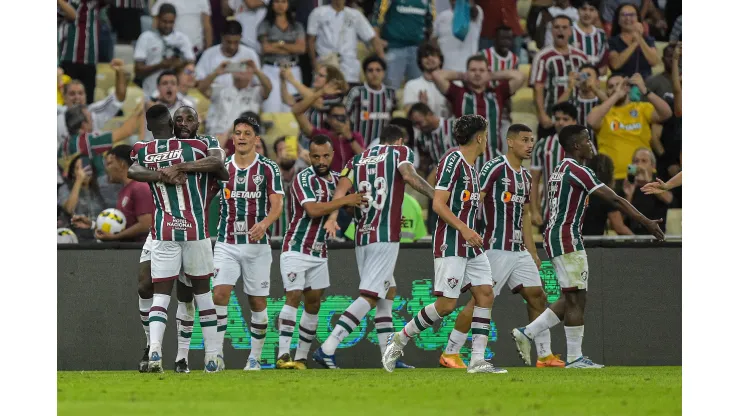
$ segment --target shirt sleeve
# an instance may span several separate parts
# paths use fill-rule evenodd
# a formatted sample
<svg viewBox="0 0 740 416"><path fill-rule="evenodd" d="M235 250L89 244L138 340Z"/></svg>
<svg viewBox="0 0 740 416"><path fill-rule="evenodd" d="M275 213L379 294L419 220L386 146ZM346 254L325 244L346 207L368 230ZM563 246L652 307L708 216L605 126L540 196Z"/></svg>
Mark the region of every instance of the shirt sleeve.
<svg viewBox="0 0 740 416"><path fill-rule="evenodd" d="M303 175L299 174L294 178L292 186L292 192L296 201L298 201L300 205L302 205L307 202L315 202L316 198L315 194L310 182L310 175Z"/></svg>
<svg viewBox="0 0 740 416"><path fill-rule="evenodd" d="M412 150L406 146L398 146L398 149L397 149L399 157L398 160L398 166L405 163L409 163L414 164L415 156L413 150Z"/></svg>
<svg viewBox="0 0 740 416"><path fill-rule="evenodd" d="M258 26L257 31L257 36L258 40L262 41L263 39L262 38L266 36L268 32L269 28L269 27L267 22L263 20Z"/></svg>
<svg viewBox="0 0 740 416"><path fill-rule="evenodd" d="M457 153L452 153L443 161L440 167L437 171L436 180L437 183L435 187L436 190L441 190L451 192L459 175L459 165L461 161L461 156Z"/></svg>
<svg viewBox="0 0 740 416"><path fill-rule="evenodd" d="M147 52L149 44L150 35L148 31L143 33L139 37L134 50L134 57L133 55L135 61L146 61L147 56Z"/></svg>
<svg viewBox="0 0 740 416"><path fill-rule="evenodd" d="M348 179L354 184L354 179L352 174L354 170L354 157L348 160L340 174L341 177L345 177Z"/></svg>
<svg viewBox="0 0 740 416"><path fill-rule="evenodd" d="M136 183L133 193L134 209L134 215L138 217L139 216L147 214L153 214L154 208L153 198L148 185L141 183Z"/></svg>
<svg viewBox="0 0 740 416"><path fill-rule="evenodd" d="M356 12L356 21L357 25L355 29L360 39L365 42L368 42L376 36L375 31L370 23L364 15L360 12Z"/></svg>
<svg viewBox="0 0 740 416"><path fill-rule="evenodd" d="M495 88L495 92L500 101L502 106L503 106L510 96L512 95L510 85L508 80L500 80Z"/></svg>
<svg viewBox="0 0 740 416"><path fill-rule="evenodd" d="M197 63L195 69L195 76L198 81L202 80L209 75L208 63L207 63L210 57L210 50L206 50Z"/></svg>
<svg viewBox="0 0 740 416"><path fill-rule="evenodd" d="M68 186L65 184L61 186L60 186L58 190L58 195L57 204L61 206L62 205L69 199L70 194Z"/></svg>
<svg viewBox="0 0 740 416"><path fill-rule="evenodd" d="M212 15L212 12L210 2L207 0L201 0L200 5L200 12L210 16Z"/></svg>
<svg viewBox="0 0 740 416"><path fill-rule="evenodd" d="M595 190L604 185L589 168L585 168L578 166L573 166L571 169L571 174L574 181L575 186L580 187L585 190L590 194Z"/></svg>
<svg viewBox="0 0 740 416"><path fill-rule="evenodd" d="M95 135L87 135L88 138L89 150L88 156L89 155L101 154L113 148L113 139L112 132L106 132L101 134Z"/></svg>
<svg viewBox="0 0 740 416"><path fill-rule="evenodd" d="M531 68L530 81L530 86L533 86L538 83L544 83L546 80L547 72L545 67L545 63L541 56L534 57L534 63Z"/></svg>
<svg viewBox="0 0 740 416"><path fill-rule="evenodd" d="M190 40L187 36L183 34L181 37L182 50L184 58L189 61L195 61L195 55L193 50L193 46Z"/></svg>
<svg viewBox="0 0 740 416"><path fill-rule="evenodd" d="M300 22L296 22L295 25L296 39L304 39L305 37L305 31L304 27Z"/></svg>
<svg viewBox="0 0 740 416"><path fill-rule="evenodd" d="M307 31L306 29L307 34L312 36L316 36L318 32L318 15L320 8L316 8L310 13L307 24Z"/></svg>
<svg viewBox="0 0 740 416"><path fill-rule="evenodd" d="M123 103L117 99L116 94L110 94L109 96L102 100L95 102L88 107L89 112L95 115L101 127L110 119L116 116L122 107Z"/></svg>
<svg viewBox="0 0 740 416"><path fill-rule="evenodd" d="M270 161L266 164L268 168L265 171L267 177L265 178L266 182L267 195L278 194L284 195L281 176L279 168L275 162Z"/></svg>
<svg viewBox="0 0 740 416"><path fill-rule="evenodd" d="M499 177L501 172L500 168L501 164L494 163L489 161L483 167L479 176L480 192L488 194L492 191L493 185Z"/></svg>
<svg viewBox="0 0 740 416"><path fill-rule="evenodd" d="M544 163L544 145L546 138L542 138L536 143L534 147L532 156L530 169L539 171L543 169Z"/></svg>
<svg viewBox="0 0 740 416"><path fill-rule="evenodd" d="M445 96L453 105L453 107L458 107L454 104L462 100L462 96L465 92L463 88L453 83L450 83L449 87ZM458 117L462 115L454 114Z"/></svg>
<svg viewBox="0 0 740 416"><path fill-rule="evenodd" d="M132 148L131 152L130 153L130 157L133 163L134 164L136 164L143 165L140 163L139 156L140 151L143 147L143 142L137 142Z"/></svg>
<svg viewBox="0 0 740 416"><path fill-rule="evenodd" d="M159 11L163 2L164 1L158 0L152 5L150 12L150 15L153 17L157 17L159 13Z"/></svg>
<svg viewBox="0 0 740 416"><path fill-rule="evenodd" d="M348 116L352 121L355 117L355 111L359 111L359 105L360 95L358 87L352 87L345 98L345 108Z"/></svg>

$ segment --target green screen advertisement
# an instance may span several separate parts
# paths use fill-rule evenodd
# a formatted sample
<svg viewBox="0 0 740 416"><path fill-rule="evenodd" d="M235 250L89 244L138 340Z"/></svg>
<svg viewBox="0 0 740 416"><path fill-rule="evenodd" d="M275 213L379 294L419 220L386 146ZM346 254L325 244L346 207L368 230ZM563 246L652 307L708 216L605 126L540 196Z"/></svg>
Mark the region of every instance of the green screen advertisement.
<svg viewBox="0 0 740 416"><path fill-rule="evenodd" d="M394 330L399 330L426 305L434 302L437 298L432 294L433 282L430 278L411 281L410 297L396 296L393 307ZM228 321L224 344L227 355L229 346L237 350L250 350L249 310L244 311L234 292L232 292L228 310ZM355 296L332 294L329 287L328 294L321 305L316 336L312 351L329 336L337 319L354 300ZM261 359L263 368L274 368L279 336L276 326L278 316L285 300L285 296L278 298L267 298L268 327ZM451 314L444 318L441 324L425 331L415 338L414 343L418 349L430 351L440 351L445 348L449 335L453 329L455 319L464 305L462 301L459 307ZM339 345L339 349L350 348L362 342L369 342L377 346L378 341L373 323L375 312L374 308L361 321L354 331ZM560 297L560 288L551 262L543 260L540 275L549 303L555 302ZM190 349L204 349L202 333L196 311ZM496 310L494 306L493 319L491 323L490 341L494 342L499 338L496 323ZM470 341L461 350L461 356L467 364L470 353ZM293 335L291 346L293 352L298 345L298 330ZM491 359L494 353L487 347L486 358ZM296 322L300 321L303 309L299 307ZM508 295L504 289L501 295Z"/></svg>

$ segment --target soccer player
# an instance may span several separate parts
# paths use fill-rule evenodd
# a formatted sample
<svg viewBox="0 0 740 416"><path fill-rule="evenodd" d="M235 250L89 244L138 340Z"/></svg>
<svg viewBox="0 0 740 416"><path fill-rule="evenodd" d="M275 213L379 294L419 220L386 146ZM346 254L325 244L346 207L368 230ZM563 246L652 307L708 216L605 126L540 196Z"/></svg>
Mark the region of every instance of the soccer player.
<svg viewBox="0 0 740 416"><path fill-rule="evenodd" d="M149 183L154 199L155 207L151 249L151 275L154 293L149 315L150 343L148 370L152 372L162 372L162 342L167 320L167 311L174 282L182 270L193 287L194 297L200 311L200 318L205 344L205 371L209 372L217 370L216 313L209 284L213 269L213 257L210 240L205 225L205 203L209 173L223 176L223 151L215 139L205 140L198 139L189 130L184 140L172 136L173 121L166 106L158 104L151 107L146 114L148 130L152 132L154 140L147 142L138 142L134 145L131 156L134 163L129 170L129 177L135 180ZM194 110L187 117L193 117Z"/></svg>
<svg viewBox="0 0 740 416"><path fill-rule="evenodd" d="M279 166L273 161L255 152L255 143L260 141L259 133L260 127L255 119L247 117L235 119L233 137L235 153L227 158L224 164L229 174L228 180L220 181L220 218L218 226L218 238L214 250L215 275L214 280L214 300L218 317L218 349L223 357L223 345L227 322L227 308L231 293L237 281L241 276L251 311L251 351L244 371L261 371L260 359L268 323L266 299L270 288L270 269L272 261L269 229L282 213L284 195ZM219 364L219 371L224 367L222 358Z"/></svg>
<svg viewBox="0 0 740 416"><path fill-rule="evenodd" d="M375 317L375 326L381 353L385 350L388 335L393 332L392 307L396 291L396 286L393 274L398 254L401 230L402 206L404 195L404 185L408 184L429 198L433 197L433 189L414 169L414 152L403 144L404 131L396 125L389 125L381 133L380 144L372 147L353 157L342 171L341 178L332 199L342 198L351 190L365 194L369 205L355 211L356 230L355 237L355 251L360 277L359 296L346 310L339 319L331 334L312 356L317 363L329 369L338 369L334 353L343 339L350 334L370 310L377 306ZM337 229L336 220L338 212L334 211L323 226L331 237L335 237ZM405 364L399 363L399 367L408 368Z"/></svg>
<svg viewBox="0 0 740 416"><path fill-rule="evenodd" d="M538 270L541 264L532 235L529 198L530 194L531 176L522 165L523 160L530 158L534 144L534 137L531 128L521 124L513 124L507 132L508 153L487 162L480 174L480 197L483 202L481 230L485 252L492 272L494 296L498 297L505 283L513 292L521 294L527 304L527 310L531 322L545 310L547 298L542 286ZM472 298L458 316L445 351L440 358L440 365L452 368L466 368L459 355L460 348L464 345L471 323L475 302ZM552 354L549 329L538 334L535 340L538 356L537 367L564 367L565 363Z"/></svg>
<svg viewBox="0 0 740 416"><path fill-rule="evenodd" d="M490 330L491 310L494 298L490 265L482 250L483 242L481 236L474 231L477 211L480 200L480 186L475 164L478 157L486 151L488 122L480 115L464 115L457 120L453 135L460 148L450 150L443 158L437 169L437 182L433 198L433 210L439 216L433 236L434 267L435 271L434 295L439 296L435 302L424 307L402 330L389 337L388 344L382 359L383 368L390 373L394 370L396 361L403 353L403 349L410 339L451 313L454 309L461 291L470 288L475 302L472 321L473 343L471 359L467 372L472 373L506 373L506 370L497 368L483 359Z"/></svg>
<svg viewBox="0 0 740 416"><path fill-rule="evenodd" d="M291 219L283 243L283 251L280 257L280 268L286 295L286 301L279 315L279 348L276 369L307 369L305 364L311 343L315 337L321 300L324 291L329 285L328 261L324 223L332 212L342 207L362 207L364 200L363 194L354 193L332 200L333 194L339 180L339 173L329 170L334 153L330 137L323 135L315 135L309 145L309 156L312 164L294 177L290 191L292 195ZM294 361L290 357L290 346L296 322L297 309L303 296L304 309L299 326L299 342Z"/></svg>
<svg viewBox="0 0 740 416"><path fill-rule="evenodd" d="M550 215L544 236L544 247L554 267L563 296L526 327L512 329L512 336L516 343L520 356L526 364L530 366L530 342L543 331L556 325L564 319L567 348L566 368L603 368L582 354L582 340L584 332L584 314L589 277L587 258L581 234L583 218L591 194L599 197L642 225L660 241L665 237L658 224L664 220L650 220L640 213L627 201L597 179L593 171L583 164L595 155L587 127L580 125L563 127L559 135L559 142L565 152L565 158L555 169L548 181L548 200Z"/></svg>

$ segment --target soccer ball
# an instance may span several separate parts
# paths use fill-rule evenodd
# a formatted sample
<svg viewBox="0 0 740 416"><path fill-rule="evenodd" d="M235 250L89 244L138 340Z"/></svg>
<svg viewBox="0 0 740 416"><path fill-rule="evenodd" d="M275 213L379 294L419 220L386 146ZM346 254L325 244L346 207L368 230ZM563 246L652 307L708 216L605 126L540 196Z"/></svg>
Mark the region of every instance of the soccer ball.
<svg viewBox="0 0 740 416"><path fill-rule="evenodd" d="M75 233L71 229L67 228L58 228L57 233L58 233L57 244L78 244L78 239Z"/></svg>
<svg viewBox="0 0 740 416"><path fill-rule="evenodd" d="M122 212L114 208L110 208L101 212L96 219L96 229L106 233L117 234L126 228L126 218Z"/></svg>

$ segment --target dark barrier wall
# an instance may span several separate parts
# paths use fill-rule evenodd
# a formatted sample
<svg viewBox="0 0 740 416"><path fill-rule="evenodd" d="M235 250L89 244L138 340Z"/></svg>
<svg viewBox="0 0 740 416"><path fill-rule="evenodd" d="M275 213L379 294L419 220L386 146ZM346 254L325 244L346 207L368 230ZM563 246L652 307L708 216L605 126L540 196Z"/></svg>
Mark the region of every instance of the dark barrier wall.
<svg viewBox="0 0 740 416"><path fill-rule="evenodd" d="M638 243L626 244L604 243L587 246L589 262L589 290L583 351L595 361L609 365L681 365L681 245L672 242L661 245ZM58 370L134 370L145 343L138 312L136 280L140 250L135 245L113 246L91 246L59 246L58 259ZM430 244L402 245L395 272L398 292L394 305L394 324L397 331L425 305L432 302L433 263ZM357 295L359 278L353 249L336 247L330 251L329 267L332 286L327 290L319 317L318 342L327 338L339 316ZM499 366L522 366L509 333L511 329L528 323L523 299L504 290L494 304L491 337L486 354ZM245 364L250 346L248 327L250 313L239 282L229 306L229 319L224 350L227 368L242 368ZM340 366L350 368L380 368L380 355L371 312L344 342L336 353ZM419 367L435 367L454 324L457 311L432 329L426 331L405 349L404 361ZM278 339L275 323L285 298L279 271L279 250L273 250L270 297L268 301L269 326L262 358L264 368L273 366L276 358ZM165 367L170 370L176 354L175 299L173 295L164 343ZM203 353L202 334L196 317L190 356L191 368L202 368ZM551 263L544 262L541 275L550 303L559 297L559 289ZM561 324L552 330L553 352L566 355L564 332ZM466 360L470 352L469 340L462 353ZM459 311L470 295L461 296ZM295 331L292 349L298 345ZM311 351L319 347L315 341Z"/></svg>

